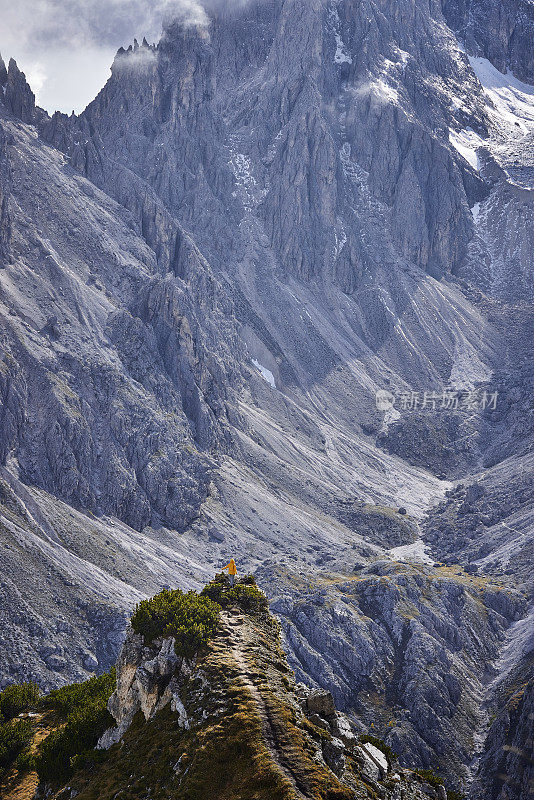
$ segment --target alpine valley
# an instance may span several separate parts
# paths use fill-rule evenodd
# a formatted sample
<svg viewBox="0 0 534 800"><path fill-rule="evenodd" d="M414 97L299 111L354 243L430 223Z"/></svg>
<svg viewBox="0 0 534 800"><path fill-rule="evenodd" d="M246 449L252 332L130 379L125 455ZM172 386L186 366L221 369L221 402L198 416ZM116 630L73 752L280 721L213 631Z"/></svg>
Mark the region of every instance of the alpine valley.
<svg viewBox="0 0 534 800"><path fill-rule="evenodd" d="M44 112L14 60L0 67L0 687L32 680L46 691L108 671L119 655L133 606L165 587L200 590L233 556L241 574L252 573L278 619L287 660L297 682L332 699L353 732L377 735L397 753L402 768L435 769L452 789L473 800L527 800L533 796L534 383L534 3L526 0L207 0L198 14L188 16L197 3L179 3L156 45L143 41L118 50L109 81L80 116ZM257 648L261 629L247 631Z"/></svg>

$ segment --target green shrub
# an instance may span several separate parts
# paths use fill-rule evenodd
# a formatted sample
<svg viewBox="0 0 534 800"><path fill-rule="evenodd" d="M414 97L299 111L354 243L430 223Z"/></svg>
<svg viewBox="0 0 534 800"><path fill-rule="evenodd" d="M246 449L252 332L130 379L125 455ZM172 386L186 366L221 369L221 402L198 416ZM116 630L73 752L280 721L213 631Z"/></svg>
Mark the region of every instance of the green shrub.
<svg viewBox="0 0 534 800"><path fill-rule="evenodd" d="M390 766L392 765L397 758L397 754L393 751L391 747L385 743L382 739L374 736L365 734L360 736L359 740L362 744L367 743L371 744L383 752L387 759Z"/></svg>
<svg viewBox="0 0 534 800"><path fill-rule="evenodd" d="M447 800L466 800L466 796L462 793L454 790L447 790Z"/></svg>
<svg viewBox="0 0 534 800"><path fill-rule="evenodd" d="M66 718L66 726L53 732L41 743L35 761L35 767L41 780L47 780L56 783L66 780L73 774L75 766L80 760L81 756L87 757L88 753L93 750L104 731L113 725L114 721L107 709L107 702L115 688L115 670L101 676L92 678L82 684L73 684L52 692L42 701L45 707L53 708Z"/></svg>
<svg viewBox="0 0 534 800"><path fill-rule="evenodd" d="M35 770L35 754L30 751L29 749L25 749L18 755L15 761L15 765L17 769L21 772L26 772Z"/></svg>
<svg viewBox="0 0 534 800"><path fill-rule="evenodd" d="M7 687L0 693L0 720L10 720L26 710L37 702L39 695L39 688L35 683L29 682L28 683L14 684Z"/></svg>
<svg viewBox="0 0 534 800"><path fill-rule="evenodd" d="M33 724L28 720L13 720L0 726L0 769L4 769L10 766L21 752L27 748L31 742L33 737Z"/></svg>
<svg viewBox="0 0 534 800"><path fill-rule="evenodd" d="M66 717L70 714L102 698L107 701L115 689L116 679L115 667L109 673L105 673L100 676L95 676L84 682L71 684L51 692L41 700L41 706L58 711L61 716Z"/></svg>
<svg viewBox="0 0 534 800"><path fill-rule="evenodd" d="M228 576L223 573L216 576L214 580L207 585L201 592L201 596L207 597L214 601L224 608L236 605L248 613L256 611L265 612L268 608L268 602L266 596L258 589L254 577L250 575L246 576L241 579L232 587Z"/></svg>
<svg viewBox="0 0 534 800"><path fill-rule="evenodd" d="M416 769L415 772L422 780L434 787L439 787L437 786L443 785L444 781L430 769Z"/></svg>
<svg viewBox="0 0 534 800"><path fill-rule="evenodd" d="M157 638L175 637L175 648L177 655L189 658L204 646L214 634L218 626L220 606L205 596L200 596L192 591L185 593L179 590L164 590L151 599L143 601L137 605L131 624L135 632L143 636L146 643L150 643Z"/></svg>
<svg viewBox="0 0 534 800"><path fill-rule="evenodd" d="M95 748L98 740L105 730L115 723L107 709L107 702L103 697L99 699L71 713L64 728L55 731L48 736L41 745L36 761L36 768L40 779L58 782L68 779L74 771L73 766L76 762L77 757Z"/></svg>

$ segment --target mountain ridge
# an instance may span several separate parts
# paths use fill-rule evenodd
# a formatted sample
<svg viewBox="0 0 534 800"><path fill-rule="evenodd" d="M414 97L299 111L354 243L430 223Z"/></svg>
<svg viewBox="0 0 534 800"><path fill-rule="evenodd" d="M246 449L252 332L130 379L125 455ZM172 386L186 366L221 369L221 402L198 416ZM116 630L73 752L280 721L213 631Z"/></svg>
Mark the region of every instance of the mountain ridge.
<svg viewBox="0 0 534 800"><path fill-rule="evenodd" d="M445 561L449 593L463 597L466 578L454 562L503 588L482 662L472 674L467 650L447 635L456 611L436 604L419 633L411 633L415 663L423 663L418 641L458 662L466 701L482 696L507 626L526 610L523 593L530 593L532 495L528 484L532 370L524 334L531 327L530 182L532 136L527 116L505 117L498 93L474 60L492 54L485 49L468 58L438 9L421 3L379 8L377 4L273 2L213 15L207 31L170 26L156 51L143 45L117 56L111 81L79 118L39 111L15 64L5 71L0 144L3 358L0 374L3 479L2 532L7 562L4 613L19 599L20 573L36 571L39 592L28 581L21 618L6 627L3 675L38 677L48 685L88 674L85 665L111 666L130 604L167 584L197 587L211 570L239 551L245 569L255 569L275 605L300 606L298 573L312 586L316 642L300 642L288 622L289 657L307 679L335 692L347 680L336 676L321 602L348 605L336 586L376 568L377 582L399 568L407 586L377 593L375 636L368 642L366 603L349 595L350 630L368 645L368 659L346 699L348 712L374 714L362 688L369 682L382 693L381 654L387 651L394 675L410 679L403 641L406 592L422 603L412 568L389 551L422 533L435 558ZM474 745L413 725L401 707L404 753L429 763L463 760L466 776ZM413 413L400 407L402 396L493 390L498 389L501 406L483 413ZM376 391L390 390L398 399L389 418L376 408ZM460 637L474 637L488 609L473 600L476 610ZM417 561L423 582L440 580L440 568ZM409 512L413 534L392 524L401 507ZM426 690L441 693L439 670ZM452 494L459 479L469 495ZM68 609L56 620L58 597ZM55 639L51 653L38 638ZM347 642L347 662L358 661Z"/></svg>

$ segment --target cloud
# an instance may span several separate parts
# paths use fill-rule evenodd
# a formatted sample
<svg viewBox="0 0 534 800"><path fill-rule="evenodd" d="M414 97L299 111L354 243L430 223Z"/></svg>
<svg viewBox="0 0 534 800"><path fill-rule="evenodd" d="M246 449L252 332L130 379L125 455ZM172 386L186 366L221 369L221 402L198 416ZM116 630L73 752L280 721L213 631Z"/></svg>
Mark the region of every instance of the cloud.
<svg viewBox="0 0 534 800"><path fill-rule="evenodd" d="M117 48L130 45L135 36L139 41L145 36L150 43L159 40L163 21L176 18L183 24L205 26L208 20L204 5L198 0L17 0L0 0L0 51L5 59L13 56L27 76L37 97L37 102L49 111L60 110L69 113L73 109L79 112L92 100L109 76L109 68Z"/></svg>
<svg viewBox="0 0 534 800"><path fill-rule="evenodd" d="M47 79L45 69L42 63L36 62L30 65L26 72L26 78L35 93L39 93L42 89Z"/></svg>
<svg viewBox="0 0 534 800"><path fill-rule="evenodd" d="M176 0L173 2L169 3L164 15L164 21L175 19L182 24L192 26L206 27L210 23L206 12L204 6L195 0Z"/></svg>

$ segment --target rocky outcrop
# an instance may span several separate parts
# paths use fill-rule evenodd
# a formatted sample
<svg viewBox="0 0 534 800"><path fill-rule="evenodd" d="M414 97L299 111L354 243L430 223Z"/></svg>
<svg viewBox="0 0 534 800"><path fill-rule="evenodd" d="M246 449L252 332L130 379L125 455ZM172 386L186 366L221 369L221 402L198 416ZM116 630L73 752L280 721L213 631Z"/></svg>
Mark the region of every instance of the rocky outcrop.
<svg viewBox="0 0 534 800"><path fill-rule="evenodd" d="M20 436L25 419L25 409L27 405L27 388L23 373L20 369L17 360L13 355L8 343L8 339L4 334L0 359L0 463L4 464Z"/></svg>
<svg viewBox="0 0 534 800"><path fill-rule="evenodd" d="M36 113L35 96L26 80L25 75L19 69L14 59L10 58L6 73L3 61L1 62L0 69L0 82L2 82L3 96L3 102L13 115L23 122L31 124L36 121ZM1 77L4 72L4 78Z"/></svg>
<svg viewBox="0 0 534 800"><path fill-rule="evenodd" d="M293 797L296 786L301 796L317 797L318 787L336 791L339 798L380 796L383 800L441 798L422 778L390 761L378 742L359 741L348 718L336 710L331 693L295 684L281 647L276 621L263 613L245 614L238 607L221 612L220 629L207 647L188 663L175 655L174 639L158 640L147 646L130 628L117 663L117 687L107 706L118 724L103 735L98 746L106 750L121 741L121 749L113 751L113 761L117 760L116 770L107 770L105 786L101 783L98 768L88 776L75 774L72 784L77 792L98 791L101 798L108 798L124 784L123 757L129 761L128 780L136 782L142 775L145 787L153 785L143 760L132 756L147 745L143 737L160 737L170 758L160 757L158 780L169 766L166 787L208 787L231 798L235 781L259 798L271 798L271 769L276 776L278 797ZM240 757L243 747L253 762ZM225 768L219 771L221 757Z"/></svg>
<svg viewBox="0 0 534 800"><path fill-rule="evenodd" d="M487 58L504 74L509 69L519 78L529 83L534 82L534 61L531 44L534 33L534 14L531 3L526 0L506 0L502 3L495 0L442 0L443 11L449 24L459 35L470 52L480 52Z"/></svg>
<svg viewBox="0 0 534 800"><path fill-rule="evenodd" d="M129 628L117 664L117 687L108 704L108 709L116 721L117 726L105 732L98 744L99 749L108 749L119 741L130 726L137 712L141 711L146 721L150 720L170 702L172 712L178 713L178 725L187 730L190 724L184 707L179 695L180 683L191 674L191 666L175 654L175 638L154 641L150 646L145 646L142 637Z"/></svg>
<svg viewBox="0 0 534 800"><path fill-rule="evenodd" d="M0 125L0 266L4 266L8 260L11 234L11 221L9 208L10 182L9 164L7 152L7 136Z"/></svg>

